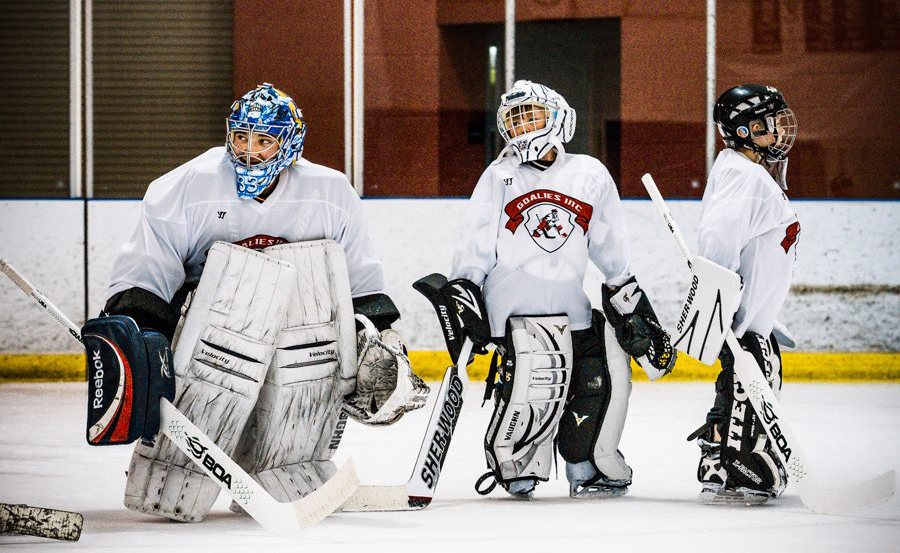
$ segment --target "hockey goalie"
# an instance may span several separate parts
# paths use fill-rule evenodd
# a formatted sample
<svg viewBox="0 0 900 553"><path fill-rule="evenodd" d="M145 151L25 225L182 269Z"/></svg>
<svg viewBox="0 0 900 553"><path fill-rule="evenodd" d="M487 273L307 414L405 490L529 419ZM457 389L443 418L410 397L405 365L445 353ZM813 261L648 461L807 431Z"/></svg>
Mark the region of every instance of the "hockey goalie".
<svg viewBox="0 0 900 553"><path fill-rule="evenodd" d="M336 472L331 458L340 440L335 432L345 413L367 425L386 425L424 404L429 389L411 372L404 342L392 325L401 315L383 289L383 272L361 214L361 202L343 174L301 158L306 129L300 110L290 96L264 83L234 103L228 116L226 146L212 149L152 182L142 203L139 224L115 262L103 315L87 322L82 331L91 372L87 440L94 445L129 443L140 438L129 466L124 505L133 510L187 522L202 521L221 489L166 438L158 436L160 396L166 398L281 502L293 501L314 491Z"/></svg>
<svg viewBox="0 0 900 553"><path fill-rule="evenodd" d="M540 482L549 480L557 450L565 461L565 472L572 498L607 498L625 495L632 481L632 470L619 448L631 390L630 356L655 380L672 371L676 356L646 294L631 271L626 222L614 180L600 161L590 156L567 152L564 145L575 136L576 113L561 94L541 84L520 79L500 99L496 125L507 146L481 176L466 207L449 280L444 291L457 312L462 333L479 349L490 343L498 345L487 383L486 401L493 397L494 409L483 443L489 471L476 484L477 492L487 494L498 485L514 498L530 500ZM607 278L601 289L603 312L593 309L583 283L589 259Z"/></svg>
<svg viewBox="0 0 900 553"><path fill-rule="evenodd" d="M801 225L786 195L787 155L797 137L797 122L782 93L772 86L751 84L734 87L724 92L715 103L713 116L725 145L713 164L702 199L698 256L694 258L692 282L677 324L676 347L710 365L719 357L722 366L715 385L715 399L704 424L687 438L697 440L701 453L697 476L702 486L700 498L703 503L733 505L758 505L779 497L787 484L787 473L734 371L734 354L724 342L726 333L732 329L739 345L751 355L777 398L782 388L781 347L790 347L794 342L776 319L788 295Z"/></svg>

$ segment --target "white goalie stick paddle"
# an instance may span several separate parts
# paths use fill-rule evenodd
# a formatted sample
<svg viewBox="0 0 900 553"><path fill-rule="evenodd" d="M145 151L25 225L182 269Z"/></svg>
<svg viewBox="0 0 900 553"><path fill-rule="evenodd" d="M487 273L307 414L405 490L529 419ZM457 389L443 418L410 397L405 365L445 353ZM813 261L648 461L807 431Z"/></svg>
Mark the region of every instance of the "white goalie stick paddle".
<svg viewBox="0 0 900 553"><path fill-rule="evenodd" d="M78 541L82 532L83 522L83 515L79 513L48 508L30 506L23 504L12 504L0 503L0 534L11 534L26 535L59 540Z"/></svg>
<svg viewBox="0 0 900 553"><path fill-rule="evenodd" d="M473 347L472 341L466 338L454 365L447 368L436 398L412 473L407 483L398 485L362 485L342 508L345 512L419 510L428 506L432 501L441 471L463 403L464 394L468 384L466 366ZM451 357L460 337L452 332L448 319L449 313L439 287L448 280L440 275L434 274L419 280L413 287L427 297L437 311Z"/></svg>
<svg viewBox="0 0 900 553"><path fill-rule="evenodd" d="M792 429L788 423L781 405L751 354L742 349L730 328L726 335L726 341L734 357L734 370L740 384L747 392L751 404L762 423L767 434L774 443L774 449L781 460L792 480L797 486L801 501L812 511L821 514L838 514L875 505L891 497L895 490L895 470L890 470L875 478L858 484L834 486L824 484L817 478ZM649 174L644 174L642 181L656 208L665 221L682 255L690 267L692 258L684 240L655 183Z"/></svg>
<svg viewBox="0 0 900 553"><path fill-rule="evenodd" d="M359 482L351 460L347 461L336 474L311 494L292 502L284 503L279 502L227 455L168 400L162 397L160 408L160 430L190 459L199 467L265 529L277 535L291 535L305 528L315 525L340 507L357 489ZM6 275L24 292L31 297L76 339L84 344L78 327L5 260L0 259L0 270Z"/></svg>

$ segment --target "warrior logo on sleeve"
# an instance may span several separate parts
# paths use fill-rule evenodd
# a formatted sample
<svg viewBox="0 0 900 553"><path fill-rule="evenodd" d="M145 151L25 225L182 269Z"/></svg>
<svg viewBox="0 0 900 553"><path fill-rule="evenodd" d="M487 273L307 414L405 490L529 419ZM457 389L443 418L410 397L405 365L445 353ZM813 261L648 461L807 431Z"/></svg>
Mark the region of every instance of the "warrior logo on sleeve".
<svg viewBox="0 0 900 553"><path fill-rule="evenodd" d="M512 200L505 206L504 211L510 217L505 227L514 234L523 222L525 230L536 244L544 250L551 253L562 247L577 225L586 235L593 209L591 205L561 193L550 190L537 190L522 195Z"/></svg>

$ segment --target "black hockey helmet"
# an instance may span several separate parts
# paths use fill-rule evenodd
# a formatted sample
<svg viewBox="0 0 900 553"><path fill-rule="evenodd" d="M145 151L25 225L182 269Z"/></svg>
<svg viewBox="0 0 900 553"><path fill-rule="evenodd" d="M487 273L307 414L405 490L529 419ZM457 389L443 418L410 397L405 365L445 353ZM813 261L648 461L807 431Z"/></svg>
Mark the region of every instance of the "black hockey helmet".
<svg viewBox="0 0 900 553"><path fill-rule="evenodd" d="M784 160L793 145L797 132L797 124L795 116L782 95L775 87L755 84L735 86L724 92L717 100L713 110L713 117L726 146L730 148L746 148L766 156L772 160ZM776 140L768 146L761 146L754 143L753 137L763 136L772 133ZM762 123L764 130L753 133L751 125L756 122Z"/></svg>

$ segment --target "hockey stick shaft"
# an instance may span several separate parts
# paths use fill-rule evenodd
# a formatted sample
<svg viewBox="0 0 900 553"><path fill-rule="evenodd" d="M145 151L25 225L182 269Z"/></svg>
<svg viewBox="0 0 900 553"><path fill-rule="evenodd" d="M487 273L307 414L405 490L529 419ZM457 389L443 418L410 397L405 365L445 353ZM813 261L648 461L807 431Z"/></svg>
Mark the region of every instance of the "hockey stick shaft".
<svg viewBox="0 0 900 553"><path fill-rule="evenodd" d="M468 386L468 378L465 364L474 346L468 337L464 340L460 357L455 366L451 366L446 370L442 385L429 421L428 427L417 458L409 488L411 499L417 497L431 499L446 457L454 430L459 418L463 404L465 392Z"/></svg>
<svg viewBox="0 0 900 553"><path fill-rule="evenodd" d="M876 504L893 495L895 486L895 477L893 469L867 482L852 487L836 488L826 487L818 481L800 448L799 442L784 415L783 409L752 355L741 347L730 327L726 334L726 341L734 358L734 370L741 387L746 391L751 404L773 444L773 448L797 486L801 500L812 511L824 514L835 514ZM684 259L690 267L692 258L683 237L665 203L653 179L649 174L644 174L642 181L656 208L665 221Z"/></svg>
<svg viewBox="0 0 900 553"><path fill-rule="evenodd" d="M160 408L160 429L177 447L230 496L249 514L265 528L275 534L288 535L317 523L337 509L354 493L359 483L351 460L347 461L336 474L312 494L291 503L281 503L276 500L169 401L162 397ZM0 260L0 269L24 292L31 297L75 338L83 345L83 339L77 326L5 260Z"/></svg>
<svg viewBox="0 0 900 553"><path fill-rule="evenodd" d="M5 259L0 259L0 271L4 274L26 294L36 301L49 315L61 325L76 339L83 344L83 340L76 325L38 290Z"/></svg>

